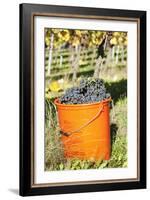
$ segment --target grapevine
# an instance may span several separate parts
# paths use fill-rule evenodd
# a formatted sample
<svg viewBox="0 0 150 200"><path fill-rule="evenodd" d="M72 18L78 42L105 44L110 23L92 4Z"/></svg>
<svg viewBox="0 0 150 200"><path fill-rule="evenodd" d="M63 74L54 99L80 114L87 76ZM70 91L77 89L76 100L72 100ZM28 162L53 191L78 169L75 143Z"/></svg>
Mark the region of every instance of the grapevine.
<svg viewBox="0 0 150 200"><path fill-rule="evenodd" d="M111 37L109 43L111 45L127 45L127 33L125 32L113 32L107 31L89 30L80 30L62 29L52 29L46 28L45 31L45 46L48 47L49 47L50 43L51 34L54 34L54 48L56 48L62 46L66 47L69 46L75 47L79 45L86 47L95 47L101 44L103 40L103 39L106 35L107 34L111 35Z"/></svg>

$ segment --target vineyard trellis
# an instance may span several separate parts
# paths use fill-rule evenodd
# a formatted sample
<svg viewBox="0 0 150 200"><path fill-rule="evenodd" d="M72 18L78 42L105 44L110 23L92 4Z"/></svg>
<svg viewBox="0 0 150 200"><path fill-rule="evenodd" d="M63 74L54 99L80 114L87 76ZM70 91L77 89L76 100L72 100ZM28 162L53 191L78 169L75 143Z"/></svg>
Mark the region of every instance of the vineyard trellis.
<svg viewBox="0 0 150 200"><path fill-rule="evenodd" d="M45 61L46 79L50 79L65 76L66 74L70 75L74 76L73 77L74 82L76 78L78 73L85 73L85 72L97 70L97 65L101 65L101 62L98 62L97 55L97 49L95 48L87 48L79 46L76 48L71 47L67 48L55 48L52 52L52 48L46 49L45 56ZM103 67L107 66L126 65L127 54L127 50L126 46L122 46L116 45L118 46L113 46L113 47L106 50L106 56L103 61L102 66Z"/></svg>

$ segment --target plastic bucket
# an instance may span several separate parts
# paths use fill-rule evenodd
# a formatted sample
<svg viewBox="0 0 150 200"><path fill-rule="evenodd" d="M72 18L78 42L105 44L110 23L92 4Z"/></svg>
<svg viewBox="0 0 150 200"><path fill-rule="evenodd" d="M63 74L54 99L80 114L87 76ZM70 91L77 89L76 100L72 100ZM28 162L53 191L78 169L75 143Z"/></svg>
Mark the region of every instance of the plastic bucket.
<svg viewBox="0 0 150 200"><path fill-rule="evenodd" d="M57 108L58 114L59 125L61 130L62 136L61 138L64 146L64 153L66 158L75 158L91 160L110 160L110 132L109 107L109 103L112 99L110 98L101 102L89 104L79 104L73 105L61 104L57 98L54 102Z"/></svg>

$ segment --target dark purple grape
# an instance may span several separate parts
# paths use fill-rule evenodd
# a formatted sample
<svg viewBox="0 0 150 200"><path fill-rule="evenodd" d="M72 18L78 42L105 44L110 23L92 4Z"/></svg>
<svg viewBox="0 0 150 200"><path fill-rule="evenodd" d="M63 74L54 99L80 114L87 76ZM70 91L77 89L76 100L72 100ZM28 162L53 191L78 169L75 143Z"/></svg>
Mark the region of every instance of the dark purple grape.
<svg viewBox="0 0 150 200"><path fill-rule="evenodd" d="M106 93L106 88L105 88L103 80L99 79L95 79L89 78L91 79L82 79L78 87L74 87L66 90L65 94L59 98L60 102L64 104L79 104L90 103L99 102L105 99L110 98L110 94L108 93Z"/></svg>

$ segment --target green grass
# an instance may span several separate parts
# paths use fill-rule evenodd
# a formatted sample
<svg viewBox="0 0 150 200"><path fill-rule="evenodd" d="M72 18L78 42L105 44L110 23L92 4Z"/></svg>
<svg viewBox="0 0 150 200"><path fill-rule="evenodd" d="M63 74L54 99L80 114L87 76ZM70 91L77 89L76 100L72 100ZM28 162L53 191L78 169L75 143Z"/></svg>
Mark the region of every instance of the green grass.
<svg viewBox="0 0 150 200"><path fill-rule="evenodd" d="M45 170L59 170L59 165L64 162L63 149L60 138L60 134L58 128L58 123L55 106L54 105L51 101L47 100L46 100L45 104L46 108L45 123Z"/></svg>

